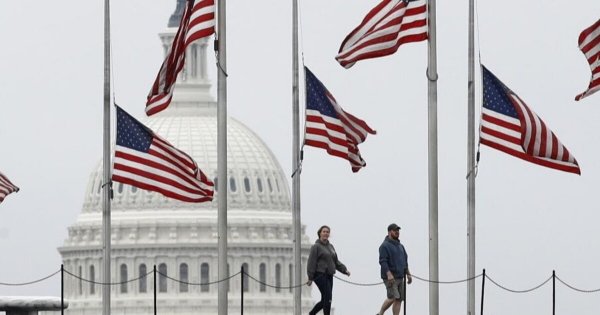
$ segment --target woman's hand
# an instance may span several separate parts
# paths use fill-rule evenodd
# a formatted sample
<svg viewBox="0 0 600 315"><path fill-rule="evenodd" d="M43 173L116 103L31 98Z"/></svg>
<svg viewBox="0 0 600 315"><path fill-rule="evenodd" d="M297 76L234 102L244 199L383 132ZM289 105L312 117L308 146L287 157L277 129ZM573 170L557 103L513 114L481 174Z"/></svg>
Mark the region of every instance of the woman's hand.
<svg viewBox="0 0 600 315"><path fill-rule="evenodd" d="M349 270L347 270L345 274L345 275L350 276L351 274Z"/></svg>

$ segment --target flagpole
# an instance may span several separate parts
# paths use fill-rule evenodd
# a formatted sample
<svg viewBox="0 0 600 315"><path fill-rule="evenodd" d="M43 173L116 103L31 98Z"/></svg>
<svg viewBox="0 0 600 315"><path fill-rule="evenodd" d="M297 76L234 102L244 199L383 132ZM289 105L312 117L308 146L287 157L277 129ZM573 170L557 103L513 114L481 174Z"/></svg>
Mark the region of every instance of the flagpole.
<svg viewBox="0 0 600 315"><path fill-rule="evenodd" d="M438 165L437 134L437 54L436 31L436 4L435 0L428 0L428 67L427 71L428 83L428 162L429 200L429 280L429 293L430 315L439 315L439 286L438 282L439 277L438 242Z"/></svg>
<svg viewBox="0 0 600 315"><path fill-rule="evenodd" d="M110 88L110 13L109 0L104 0L104 101L103 124L103 203L103 263L103 281L105 284L102 288L102 302L104 315L110 315L110 300L111 286L106 284L111 282L111 215L110 211L111 205L110 199L111 195L110 160L110 97L111 93Z"/></svg>
<svg viewBox="0 0 600 315"><path fill-rule="evenodd" d="M292 21L293 19L292 52L293 59L292 68L293 79L292 86L292 94L293 101L292 105L293 111L293 141L292 168L293 172L292 193L292 203L294 234L294 246L293 250L294 256L294 285L299 285L302 279L301 256L301 218L300 195L300 134L299 111L299 71L298 48L298 0L292 0ZM302 303L301 299L302 287L296 287L294 290L294 315L301 315L302 311L301 307Z"/></svg>
<svg viewBox="0 0 600 315"><path fill-rule="evenodd" d="M469 0L468 60L468 129L467 133L468 137L467 170L467 199L468 204L467 223L467 236L468 240L467 249L467 278L470 279L467 284L467 315L475 315L475 279L472 278L475 276L475 183L475 90L474 75L475 71L474 50L474 0Z"/></svg>
<svg viewBox="0 0 600 315"><path fill-rule="evenodd" d="M228 181L227 170L227 90L226 45L226 11L225 0L218 0L218 9L217 13L218 21L218 40L217 44L218 54L218 85L217 108L217 141L218 161L217 165L218 211L217 219L218 231L218 279L224 279L228 276L227 263L227 185ZM218 286L218 315L227 315L228 311L228 283L222 282Z"/></svg>

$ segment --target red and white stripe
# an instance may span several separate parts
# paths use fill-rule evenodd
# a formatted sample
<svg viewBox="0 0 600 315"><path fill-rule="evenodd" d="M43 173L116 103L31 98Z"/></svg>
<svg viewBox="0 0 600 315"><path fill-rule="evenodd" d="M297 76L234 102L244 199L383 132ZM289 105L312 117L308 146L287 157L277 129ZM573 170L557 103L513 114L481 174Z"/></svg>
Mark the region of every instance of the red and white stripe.
<svg viewBox="0 0 600 315"><path fill-rule="evenodd" d="M158 192L168 197L187 202L197 202L212 201L214 192L214 185L197 166L194 160L165 141L155 137L152 142L148 153L141 152L117 145L115 149L115 154L112 179L117 181L144 189Z"/></svg>
<svg viewBox="0 0 600 315"><path fill-rule="evenodd" d="M155 114L167 108L172 99L174 86L177 79L178 74L183 68L185 61L185 53L186 49L192 42L201 38L208 37L214 33L215 21L215 9L214 0L195 0L187 0L188 2L183 14L179 28L175 36L171 47L161 67L150 92L148 96L145 111L148 116Z"/></svg>
<svg viewBox="0 0 600 315"><path fill-rule="evenodd" d="M215 32L215 7L214 0L204 0L202 1L196 0L189 20L186 41L186 47L196 40L210 36Z"/></svg>
<svg viewBox="0 0 600 315"><path fill-rule="evenodd" d="M571 163L576 163L575 159L558 139L552 131L548 129L544 122L532 111L526 106L520 98L513 94L510 94L513 103L521 119L522 131L522 145L525 152L531 155Z"/></svg>
<svg viewBox="0 0 600 315"><path fill-rule="evenodd" d="M584 92L576 96L575 100L580 100L600 90L600 18L599 20L580 34L579 39L579 47L585 56L591 68L592 75L588 89Z"/></svg>
<svg viewBox="0 0 600 315"><path fill-rule="evenodd" d="M360 152L357 145L365 141L368 134L376 134L376 131L369 127L366 122L344 111L338 104L333 96L327 91L327 96L333 105L340 119L338 119L321 114L319 111L306 109L305 144L308 145L325 149L329 154L343 158L349 161L353 172L357 172L367 164L360 154Z"/></svg>
<svg viewBox="0 0 600 315"><path fill-rule="evenodd" d="M19 188L10 181L4 174L0 173L0 203L4 200L6 196L14 192L18 192Z"/></svg>
<svg viewBox="0 0 600 315"><path fill-rule="evenodd" d="M401 45L405 43L423 41L427 39L427 4L425 0L412 1L408 2L400 0L384 0L369 12L360 25L351 32L344 40L339 50L338 54L335 58L343 67L348 68L352 67L354 63L360 60L385 56L395 53Z"/></svg>
<svg viewBox="0 0 600 315"><path fill-rule="evenodd" d="M536 114L532 111L515 95L511 92L510 97L521 119L514 118L482 107L482 121L480 133L480 142L483 144L530 162L562 171L580 174L580 169L576 160L554 134Z"/></svg>

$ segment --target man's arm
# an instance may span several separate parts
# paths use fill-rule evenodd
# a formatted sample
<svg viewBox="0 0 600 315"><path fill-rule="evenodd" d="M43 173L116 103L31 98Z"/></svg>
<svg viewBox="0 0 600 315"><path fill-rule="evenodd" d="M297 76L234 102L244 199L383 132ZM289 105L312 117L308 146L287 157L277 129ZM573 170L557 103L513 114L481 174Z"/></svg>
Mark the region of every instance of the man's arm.
<svg viewBox="0 0 600 315"><path fill-rule="evenodd" d="M384 246L380 246L379 249L379 262L381 266L382 272L386 274L388 280L392 280L394 279L393 275L390 270L389 265L389 254L387 250L386 250Z"/></svg>

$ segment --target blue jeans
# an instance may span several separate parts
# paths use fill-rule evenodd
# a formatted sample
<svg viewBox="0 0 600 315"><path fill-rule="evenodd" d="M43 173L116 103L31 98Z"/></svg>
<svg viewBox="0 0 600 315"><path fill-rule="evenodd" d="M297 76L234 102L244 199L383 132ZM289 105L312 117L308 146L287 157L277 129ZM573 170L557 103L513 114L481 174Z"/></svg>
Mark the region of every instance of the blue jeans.
<svg viewBox="0 0 600 315"><path fill-rule="evenodd" d="M324 315L330 315L332 300L333 279L333 275L329 275L321 273L316 273L315 275L314 282L317 286L321 294L321 301L318 302L309 313L311 315L316 315L322 309Z"/></svg>

